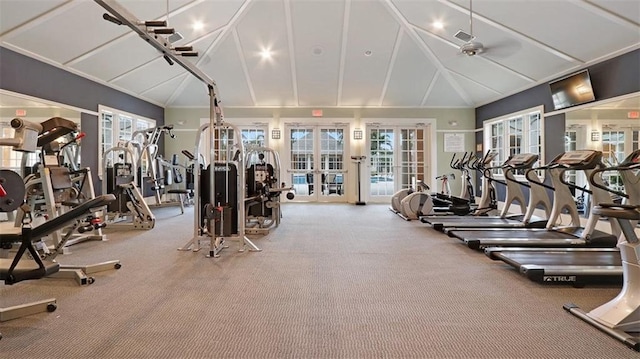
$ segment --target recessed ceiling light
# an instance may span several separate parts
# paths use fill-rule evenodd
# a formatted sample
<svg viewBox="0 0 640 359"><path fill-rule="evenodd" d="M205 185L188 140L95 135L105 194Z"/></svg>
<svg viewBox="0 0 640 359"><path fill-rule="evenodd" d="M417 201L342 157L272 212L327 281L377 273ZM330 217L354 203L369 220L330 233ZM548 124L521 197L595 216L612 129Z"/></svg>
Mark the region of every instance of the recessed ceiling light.
<svg viewBox="0 0 640 359"><path fill-rule="evenodd" d="M322 55L324 51L322 47L318 46L316 46L312 48L312 55L316 56L320 56Z"/></svg>
<svg viewBox="0 0 640 359"><path fill-rule="evenodd" d="M432 23L432 27L436 29L442 29L444 28L444 24L440 21L435 21Z"/></svg>
<svg viewBox="0 0 640 359"><path fill-rule="evenodd" d="M192 25L193 30L195 31L199 31L203 29L204 27L204 23L200 21L194 21Z"/></svg>
<svg viewBox="0 0 640 359"><path fill-rule="evenodd" d="M365 57L366 55L367 57L372 56L372 51L370 50L366 50L364 53Z"/></svg>
<svg viewBox="0 0 640 359"><path fill-rule="evenodd" d="M266 48L265 48L261 50L260 55L261 56L263 60L268 60L272 58L273 53L270 49Z"/></svg>

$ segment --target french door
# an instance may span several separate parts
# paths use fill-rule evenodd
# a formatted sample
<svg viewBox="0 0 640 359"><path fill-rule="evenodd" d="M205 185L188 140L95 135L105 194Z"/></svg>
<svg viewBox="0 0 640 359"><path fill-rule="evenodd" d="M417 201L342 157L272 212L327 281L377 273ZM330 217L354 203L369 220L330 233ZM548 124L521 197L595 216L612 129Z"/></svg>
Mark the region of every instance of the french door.
<svg viewBox="0 0 640 359"><path fill-rule="evenodd" d="M346 202L346 167L348 155L345 151L348 146L348 133L347 126L337 125L333 126L315 125L305 125L303 126L287 126L286 146L287 160L288 183L293 184L295 195L294 201Z"/></svg>
<svg viewBox="0 0 640 359"><path fill-rule="evenodd" d="M415 189L417 181L431 182L425 177L430 174L427 160L430 156L429 139L431 135L429 126L414 126L410 127L394 126L380 127L368 126L366 146L367 154L367 164L368 174L364 179L369 201L374 202L388 202L397 190L410 187Z"/></svg>

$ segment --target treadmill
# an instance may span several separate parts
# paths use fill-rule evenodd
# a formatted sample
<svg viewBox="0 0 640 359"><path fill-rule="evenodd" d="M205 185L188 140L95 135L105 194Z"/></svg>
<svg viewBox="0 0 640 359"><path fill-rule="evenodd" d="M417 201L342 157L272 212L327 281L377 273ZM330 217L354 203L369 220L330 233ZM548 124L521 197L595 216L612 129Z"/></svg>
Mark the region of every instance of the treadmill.
<svg viewBox="0 0 640 359"><path fill-rule="evenodd" d="M546 225L546 220L541 218L533 217L533 210L530 214L526 213L525 197L521 188L522 186L530 187L529 183L523 183L516 180L515 175L516 171L531 169L534 164L538 159L538 155L534 154L514 154L499 167L489 167L484 170L483 177L490 177L490 171L496 168L502 168L506 181L499 181L493 178L492 181L506 185L506 197L505 204L499 216L428 216L421 218L422 222L431 224L434 229L441 231L447 231L451 228L483 228L487 227L496 228L518 228L522 227L533 228L544 228ZM520 214L509 215L508 211L511 205L517 202L522 210ZM550 209L551 205L547 195L544 192L544 197L546 197L545 208Z"/></svg>
<svg viewBox="0 0 640 359"><path fill-rule="evenodd" d="M600 216L590 212L586 227L582 228L577 207L569 188L581 189L575 185L563 180L565 170L584 170L588 177L597 167L602 167L602 152L591 150L569 151L559 155L548 165L539 168L547 171L552 183L553 193L553 203L551 213L546 228L480 229L472 229L464 231L449 231L449 236L461 238L471 249L482 249L486 247L585 247L612 248L616 246L618 236L595 229ZM593 187L589 190L580 189L592 194L592 203L611 202L609 191L597 187ZM561 214L566 211L571 219L570 225L562 227L556 227ZM615 233L615 222L609 221L612 225L611 233Z"/></svg>
<svg viewBox="0 0 640 359"><path fill-rule="evenodd" d="M485 249L485 254L495 260L501 260L519 270L519 272L531 280L542 283L569 284L576 286L581 286L587 283L621 283L623 278L622 259L618 248L541 248L493 247ZM640 186L637 185L640 180L640 150L636 150L617 166L595 170L590 176L589 180L592 186L626 198L626 205L636 206L640 205ZM622 179L626 193L607 188L602 182L601 177L595 177L604 171L617 171ZM595 206L600 203L594 202Z"/></svg>

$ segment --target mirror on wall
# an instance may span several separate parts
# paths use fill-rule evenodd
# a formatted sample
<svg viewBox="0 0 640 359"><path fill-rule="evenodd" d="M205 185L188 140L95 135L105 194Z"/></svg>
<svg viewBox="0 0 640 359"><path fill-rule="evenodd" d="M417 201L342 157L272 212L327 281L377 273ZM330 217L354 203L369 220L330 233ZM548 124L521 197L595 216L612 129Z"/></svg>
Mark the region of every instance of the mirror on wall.
<svg viewBox="0 0 640 359"><path fill-rule="evenodd" d="M603 103L596 103L590 107L567 112L565 116L565 150L593 149L602 151L604 162L611 165L617 164L633 151L638 149L640 145L640 92L632 95L626 96ZM604 172L603 177L604 182L612 188L619 190L623 189L621 178L613 172ZM583 188L588 183L585 174L575 172L566 174L569 181ZM578 191L575 196L578 200L586 198Z"/></svg>
<svg viewBox="0 0 640 359"><path fill-rule="evenodd" d="M79 111L62 105L20 94L4 90L0 90L0 138L5 138L13 136L13 130L9 124L12 119L17 117L26 120L40 123L54 117L61 117L74 122L80 127L80 121L81 115ZM11 169L19 173L23 174L24 168L32 166L38 161L38 154L24 154L20 152L13 151L9 148L0 148L0 167ZM70 147L65 153L65 161L79 164L80 159L78 147L73 151Z"/></svg>

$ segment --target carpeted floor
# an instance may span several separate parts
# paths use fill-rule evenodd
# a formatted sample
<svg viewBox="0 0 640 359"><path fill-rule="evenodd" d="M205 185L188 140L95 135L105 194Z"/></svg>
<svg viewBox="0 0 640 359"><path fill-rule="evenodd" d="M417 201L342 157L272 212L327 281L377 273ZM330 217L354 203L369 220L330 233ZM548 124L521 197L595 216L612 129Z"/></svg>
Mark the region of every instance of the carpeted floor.
<svg viewBox="0 0 640 359"><path fill-rule="evenodd" d="M205 257L205 252L182 252L175 250L193 236L191 211L181 216L177 208L156 209L157 227L150 231L107 230L110 241L81 243L70 248L74 253L60 257L60 263L86 264L119 258L123 266L120 270L97 273L95 284L81 287L71 280L47 279L0 287L0 307L51 297L57 298L58 310L1 323L0 358L421 358L640 358L639 354L562 310L563 303L573 302L588 310L616 296L619 287L589 287L545 286L529 281L501 262L495 262L419 222L405 222L388 210L386 205L308 204L289 203L284 206L282 225L267 236L254 241L264 251L239 253L236 241L216 259Z"/></svg>

